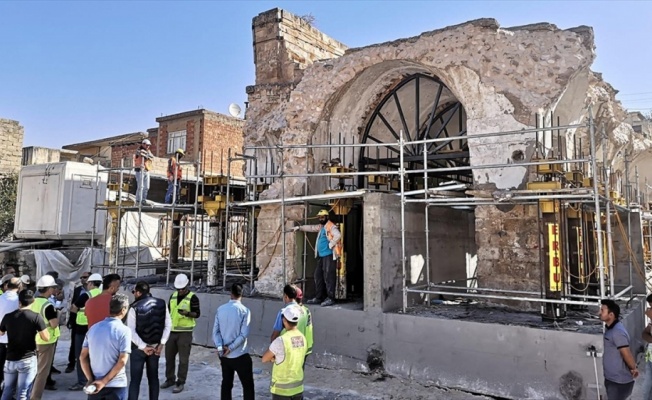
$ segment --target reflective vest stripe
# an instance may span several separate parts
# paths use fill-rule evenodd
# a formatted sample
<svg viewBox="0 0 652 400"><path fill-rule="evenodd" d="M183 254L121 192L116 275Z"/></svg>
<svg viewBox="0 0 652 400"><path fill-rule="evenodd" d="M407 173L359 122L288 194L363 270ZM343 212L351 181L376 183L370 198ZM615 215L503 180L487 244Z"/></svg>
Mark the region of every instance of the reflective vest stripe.
<svg viewBox="0 0 652 400"><path fill-rule="evenodd" d="M304 383L303 379L302 381L298 381L284 384L282 383L274 383L274 385L276 388L285 389L291 389L299 387L303 385Z"/></svg>

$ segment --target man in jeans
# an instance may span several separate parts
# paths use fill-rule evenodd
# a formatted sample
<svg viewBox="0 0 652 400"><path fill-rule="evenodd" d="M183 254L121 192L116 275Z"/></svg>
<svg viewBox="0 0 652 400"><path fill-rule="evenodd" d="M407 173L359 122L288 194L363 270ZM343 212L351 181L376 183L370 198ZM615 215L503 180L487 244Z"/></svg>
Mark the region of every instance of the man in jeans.
<svg viewBox="0 0 652 400"><path fill-rule="evenodd" d="M152 296L148 282L140 281L136 285L133 291L135 298L128 313L127 324L131 331L132 338L131 369L130 367L131 380L129 386L129 400L138 400L143 373L143 368L146 366L150 400L157 400L159 396L159 381L158 372L160 355L170 335L171 327L171 319L164 300Z"/></svg>
<svg viewBox="0 0 652 400"><path fill-rule="evenodd" d="M81 366L88 381L85 389L91 385L95 385L95 392L88 395L88 400L127 400L127 385L126 366L131 350L131 330L121 322L127 314L129 306L128 296L122 294L115 294L109 302L110 316L90 328L85 339L80 357Z"/></svg>
<svg viewBox="0 0 652 400"><path fill-rule="evenodd" d="M0 282L5 289L4 293L0 297L0 321L8 314L19 309L19 304L18 291L21 285L21 281L13 275L5 275ZM6 335L0 336L0 384L3 380L3 374L7 351L7 347L8 339ZM2 394L2 390L0 388L0 395Z"/></svg>
<svg viewBox="0 0 652 400"><path fill-rule="evenodd" d="M250 310L241 303L243 287L239 284L234 284L231 288L231 301L219 307L216 313L213 331L213 339L219 355L222 369L221 400L231 400L234 376L237 373L243 387L243 400L255 400L252 360L248 352L247 341L251 317Z"/></svg>
<svg viewBox="0 0 652 400"><path fill-rule="evenodd" d="M601 307L599 315L600 319L605 323L606 329L604 335L603 366L604 378L607 395L607 400L627 400L633 391L635 380L639 374L636 363L629 347L630 339L628 333L623 324L619 322L620 308L613 299L601 300Z"/></svg>
<svg viewBox="0 0 652 400"><path fill-rule="evenodd" d="M17 400L28 400L37 371L36 342L36 334L44 341L49 340L49 334L45 322L40 315L29 309L34 301L34 293L29 290L23 290L18 296L21 308L6 315L0 323L0 335L7 336L9 340L5 370L5 389L2 396L2 400L11 400L15 389Z"/></svg>

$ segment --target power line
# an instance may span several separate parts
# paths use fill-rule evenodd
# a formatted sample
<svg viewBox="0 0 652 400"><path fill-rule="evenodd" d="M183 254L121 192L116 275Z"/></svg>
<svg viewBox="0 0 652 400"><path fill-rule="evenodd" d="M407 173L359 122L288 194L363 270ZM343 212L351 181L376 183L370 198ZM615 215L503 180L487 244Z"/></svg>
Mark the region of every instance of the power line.
<svg viewBox="0 0 652 400"><path fill-rule="evenodd" d="M641 92L637 93L618 93L617 96L630 96L643 95L647 95L652 94L652 92Z"/></svg>

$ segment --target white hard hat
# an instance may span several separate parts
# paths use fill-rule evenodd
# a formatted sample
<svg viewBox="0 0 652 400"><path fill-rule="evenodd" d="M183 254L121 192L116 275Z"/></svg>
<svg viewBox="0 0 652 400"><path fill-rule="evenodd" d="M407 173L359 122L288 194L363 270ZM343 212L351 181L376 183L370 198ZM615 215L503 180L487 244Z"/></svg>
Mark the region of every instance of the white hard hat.
<svg viewBox="0 0 652 400"><path fill-rule="evenodd" d="M37 282L37 288L43 288L56 287L57 285L55 278L50 275L43 275Z"/></svg>
<svg viewBox="0 0 652 400"><path fill-rule="evenodd" d="M301 308L297 306L291 305L292 306L288 306L283 309L282 314L288 321L293 322L298 322L301 316Z"/></svg>
<svg viewBox="0 0 652 400"><path fill-rule="evenodd" d="M179 274L175 277L174 286L177 289L183 289L188 285L189 281L188 277L184 274Z"/></svg>
<svg viewBox="0 0 652 400"><path fill-rule="evenodd" d="M101 275L97 273L94 273L90 275L87 281L91 282L98 282L96 281L102 282L103 279Z"/></svg>
<svg viewBox="0 0 652 400"><path fill-rule="evenodd" d="M25 274L20 277L21 282L26 285L29 285L31 282L30 276Z"/></svg>
<svg viewBox="0 0 652 400"><path fill-rule="evenodd" d="M149 145L151 145L151 143L148 139L144 139L142 142L142 144Z"/></svg>

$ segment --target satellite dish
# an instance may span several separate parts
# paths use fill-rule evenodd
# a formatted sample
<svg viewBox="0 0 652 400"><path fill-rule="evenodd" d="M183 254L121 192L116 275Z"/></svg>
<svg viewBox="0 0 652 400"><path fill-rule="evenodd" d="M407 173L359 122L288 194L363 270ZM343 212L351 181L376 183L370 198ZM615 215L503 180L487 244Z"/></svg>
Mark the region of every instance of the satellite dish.
<svg viewBox="0 0 652 400"><path fill-rule="evenodd" d="M241 112L241 108L238 104L234 103L231 103L229 106L229 112L231 116L235 117L239 117Z"/></svg>

